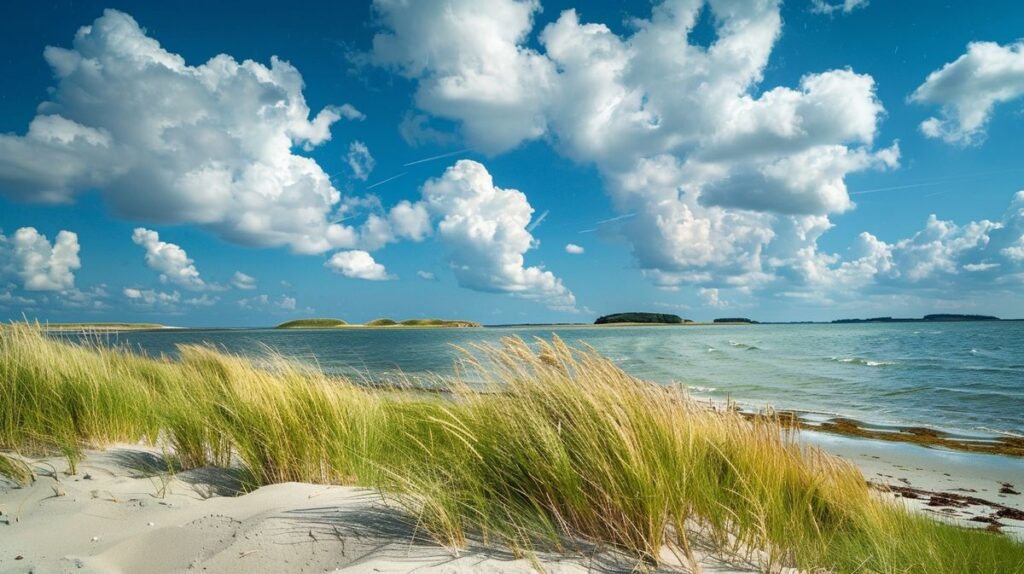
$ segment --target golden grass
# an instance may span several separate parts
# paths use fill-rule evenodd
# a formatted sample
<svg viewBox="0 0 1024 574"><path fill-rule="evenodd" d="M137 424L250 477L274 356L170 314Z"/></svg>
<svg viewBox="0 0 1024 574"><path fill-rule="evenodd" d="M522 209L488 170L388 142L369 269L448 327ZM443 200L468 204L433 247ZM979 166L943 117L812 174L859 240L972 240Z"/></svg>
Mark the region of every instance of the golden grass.
<svg viewBox="0 0 1024 574"><path fill-rule="evenodd" d="M178 360L142 358L123 350L62 343L22 324L0 328L0 448L28 451L60 450L74 462L84 446L143 440L169 445L184 466L242 464L256 485L287 481L356 484L380 488L405 505L440 542L458 546L472 533L524 553L542 547L572 550L575 541L608 545L634 556L642 564L655 563L663 547L688 556L695 536L713 542L723 555L752 557L767 569L788 566L846 572L1024 572L1024 547L1004 537L938 523L876 496L852 464L801 444L773 419L747 420L735 412L717 412L691 401L681 390L651 385L630 377L591 349L571 349L558 340L530 345L514 338L500 346L473 348L460 377L446 381L451 395L439 396L407 390L372 390L271 355L257 361L228 355L206 346L182 346Z"/></svg>

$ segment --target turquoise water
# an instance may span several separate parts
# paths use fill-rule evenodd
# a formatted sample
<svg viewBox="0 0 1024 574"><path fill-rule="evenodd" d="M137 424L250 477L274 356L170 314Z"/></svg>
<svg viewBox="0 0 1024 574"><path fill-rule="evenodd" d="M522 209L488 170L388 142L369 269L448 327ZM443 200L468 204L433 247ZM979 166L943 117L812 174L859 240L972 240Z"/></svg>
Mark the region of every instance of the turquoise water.
<svg viewBox="0 0 1024 574"><path fill-rule="evenodd" d="M975 323L942 323L582 328L523 328L367 330L176 330L120 333L103 337L154 354L173 354L177 344L209 342L232 352L257 355L269 347L299 360L314 361L329 372L381 378L397 370L412 374L450 373L458 352L453 345L495 342L505 336L548 337L555 333L569 343L588 342L630 373L658 383L685 383L695 396L734 400L752 409L765 406L849 417L872 423L929 426L960 433L1024 435L1024 322L979 322Z"/></svg>

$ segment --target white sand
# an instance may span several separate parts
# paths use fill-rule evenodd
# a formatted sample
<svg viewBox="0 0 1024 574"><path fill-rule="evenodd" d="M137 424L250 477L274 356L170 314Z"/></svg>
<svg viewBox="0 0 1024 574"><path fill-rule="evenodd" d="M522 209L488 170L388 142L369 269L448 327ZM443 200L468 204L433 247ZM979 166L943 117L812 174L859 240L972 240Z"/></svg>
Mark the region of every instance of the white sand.
<svg viewBox="0 0 1024 574"><path fill-rule="evenodd" d="M929 514L936 518L968 527L985 528L988 523L969 520L973 518L991 516L997 509L993 504L1024 511L1024 494L1002 493L1004 483L1011 485L1014 491L1024 493L1024 458L1008 456L970 453L881 440L868 440L812 431L802 431L800 436L804 442L815 445L854 462L869 481L900 487L909 487L939 494L970 497L986 501L992 504L929 505L930 497L924 496L913 499L899 497L912 508ZM998 518L1003 533L1024 542L1024 521Z"/></svg>
<svg viewBox="0 0 1024 574"><path fill-rule="evenodd" d="M401 573L524 573L536 571L528 559L517 559L500 550L472 547L455 554L416 534L415 527L403 513L385 504L372 490L293 483L268 486L238 497L236 478L229 471L204 469L169 475L158 452L140 447L120 447L89 454L72 477L63 458L51 458L32 464L39 477L31 487L17 488L0 478L0 572L49 573L67 572L140 573L185 572L277 573L288 572ZM592 572L629 572L633 565L605 552L586 557L539 556L545 571L560 574ZM702 572L753 572L757 569L724 565L706 554L699 554ZM678 567L665 566L664 571L687 571Z"/></svg>

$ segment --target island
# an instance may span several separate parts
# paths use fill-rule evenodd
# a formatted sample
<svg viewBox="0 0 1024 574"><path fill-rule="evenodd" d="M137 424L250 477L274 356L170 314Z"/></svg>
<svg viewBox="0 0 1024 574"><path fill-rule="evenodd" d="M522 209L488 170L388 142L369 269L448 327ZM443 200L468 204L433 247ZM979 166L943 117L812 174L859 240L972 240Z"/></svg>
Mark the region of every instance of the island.
<svg viewBox="0 0 1024 574"><path fill-rule="evenodd" d="M381 318L362 324L351 324L340 319L328 318L312 318L288 321L277 325L275 329L326 329L349 328L401 328L405 327L426 328L472 328L481 327L480 323L464 320L426 319L411 319L399 321L387 318Z"/></svg>
<svg viewBox="0 0 1024 574"><path fill-rule="evenodd" d="M713 323L720 324L757 324L760 322L752 320L748 318L717 318L713 320Z"/></svg>
<svg viewBox="0 0 1024 574"><path fill-rule="evenodd" d="M307 319L300 319L288 321L278 325L274 328L281 329L305 329L328 328L333 328L348 325L345 321L339 319L327 318L309 318Z"/></svg>
<svg viewBox="0 0 1024 574"><path fill-rule="evenodd" d="M610 314L597 318L593 324L598 325L621 324L679 324L693 322L684 319L674 314L655 313L643 312L625 312Z"/></svg>
<svg viewBox="0 0 1024 574"><path fill-rule="evenodd" d="M833 320L832 323L836 324L859 323L891 323L914 322L953 322L976 321L1001 321L998 317L986 315L958 314L929 314L919 318L896 318L889 316L878 317L863 319L856 318L852 319L841 319Z"/></svg>

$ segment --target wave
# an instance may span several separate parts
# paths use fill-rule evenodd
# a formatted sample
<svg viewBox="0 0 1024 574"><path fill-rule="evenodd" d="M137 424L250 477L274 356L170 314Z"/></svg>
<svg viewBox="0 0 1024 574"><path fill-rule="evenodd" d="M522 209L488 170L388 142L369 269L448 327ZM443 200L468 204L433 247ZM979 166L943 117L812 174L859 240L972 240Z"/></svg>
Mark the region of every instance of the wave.
<svg viewBox="0 0 1024 574"><path fill-rule="evenodd" d="M760 347L753 345L745 343L730 340L729 342L728 342L730 346L746 350L761 350Z"/></svg>
<svg viewBox="0 0 1024 574"><path fill-rule="evenodd" d="M718 389L714 387L708 387L697 385L688 385L687 388L690 391L700 393L709 393L713 392Z"/></svg>
<svg viewBox="0 0 1024 574"><path fill-rule="evenodd" d="M828 360L845 364L852 364L871 367L878 367L893 366L898 363L891 361L879 361L858 357L830 357Z"/></svg>

